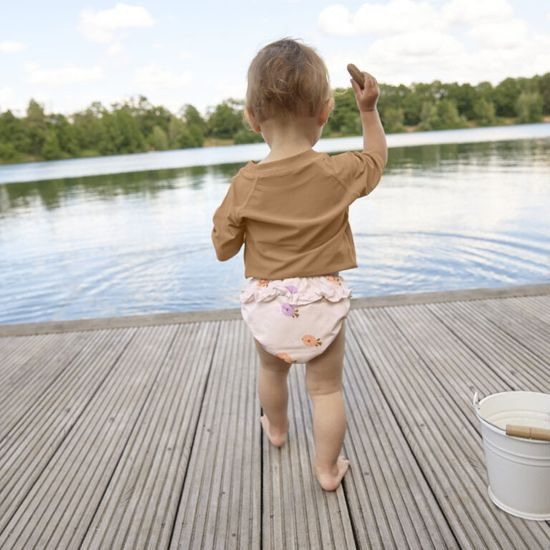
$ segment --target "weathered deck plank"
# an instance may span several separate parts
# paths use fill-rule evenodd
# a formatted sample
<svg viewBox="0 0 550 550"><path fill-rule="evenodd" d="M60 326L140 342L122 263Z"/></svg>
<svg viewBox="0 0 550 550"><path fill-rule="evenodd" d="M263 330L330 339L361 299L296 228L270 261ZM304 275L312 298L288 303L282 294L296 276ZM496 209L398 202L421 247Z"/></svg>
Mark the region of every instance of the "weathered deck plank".
<svg viewBox="0 0 550 550"><path fill-rule="evenodd" d="M260 408L256 392L258 361L248 329L234 312L141 317L0 327L0 545L1 549L44 548L267 548L376 548L504 548L549 550L550 522L528 522L504 513L489 501L479 425L470 403L475 390L483 394L514 389L550 392L550 284L523 288L480 290L357 300L347 323L345 390L348 426L344 449L352 464L343 484L335 493L323 493L314 478L311 414L304 381L304 365L293 366L290 375L290 430L287 444L279 450L269 444L259 425Z"/></svg>
<svg viewBox="0 0 550 550"><path fill-rule="evenodd" d="M4 388L7 384L10 376L17 372L31 357L34 354L41 353L46 346L48 342L55 339L55 335L47 335L20 337L0 337L0 356L2 360L0 362L0 388Z"/></svg>
<svg viewBox="0 0 550 550"><path fill-rule="evenodd" d="M113 475L80 547L85 548L167 548L172 535L172 530L180 500L180 488L184 481L209 370L203 366L210 364L216 341L215 336L218 329L216 322L180 326L146 401L141 410L140 415L114 471Z"/></svg>
<svg viewBox="0 0 550 550"><path fill-rule="evenodd" d="M17 358L18 368L8 373L0 387L0 439L5 435L10 426L13 419L18 417L22 412L32 405L34 401L50 383L56 379L78 355L89 340L94 338L93 333L73 333L62 336L57 335L44 341L40 345L22 350L22 354Z"/></svg>
<svg viewBox="0 0 550 550"><path fill-rule="evenodd" d="M253 367L251 343L245 336L244 324L240 321L222 321L216 349L212 362L202 409L198 421L194 443L185 482L181 495L181 502L175 522L170 548L258 548L260 543L261 467L259 440L259 405L255 392L256 371Z"/></svg>
<svg viewBox="0 0 550 550"><path fill-rule="evenodd" d="M482 315L519 344L522 345L540 356L542 360L548 362L550 359L550 315L546 316L535 316L526 311L515 302L487 300L478 305L478 310Z"/></svg>
<svg viewBox="0 0 550 550"><path fill-rule="evenodd" d="M25 495L23 500L11 516L0 537L0 548L21 548L42 547L69 548L79 544L91 521L109 483L120 457L135 426L136 420L178 327L168 326L148 329L140 329L133 346L127 348L102 383L102 391L97 391L86 409L86 414L81 416L61 443L44 470Z"/></svg>
<svg viewBox="0 0 550 550"><path fill-rule="evenodd" d="M345 450L351 461L350 471L343 482L349 502L350 514L355 528L359 548L458 548L457 542L418 464L414 453L403 436L397 420L390 407L374 372L373 357L376 353L366 342L362 333L357 330L348 330L345 378L349 431L346 438ZM350 318L351 324L360 315L358 311L352 311ZM371 312L375 317L380 314L376 309Z"/></svg>
<svg viewBox="0 0 550 550"><path fill-rule="evenodd" d="M483 472L483 457L480 437L472 424L464 419L464 412L469 402L445 388L440 374L431 370L424 357L427 352L412 338L403 333L403 324L398 326L387 312L382 315L374 316L372 311L363 310L357 319L350 318L357 334L362 332L364 339L359 344L364 348L379 351L372 359L373 367L383 391L411 448L415 448L417 459L461 547L492 546L519 548L524 544L531 548L542 548L549 535L548 528L510 517L496 509L489 501L486 491L487 482ZM432 329L432 337L439 337Z"/></svg>
<svg viewBox="0 0 550 550"><path fill-rule="evenodd" d="M456 334L477 357L476 363L490 369L495 376L508 383L513 390L548 391L550 387L550 372L546 363L526 345L512 338L504 330L487 319L477 304L456 302L451 304L436 304L427 306L447 328Z"/></svg>
<svg viewBox="0 0 550 550"><path fill-rule="evenodd" d="M326 493L320 487L314 475L313 468L314 457L313 450L311 414L305 384L305 365L294 365L289 374L289 418L290 424L287 444L280 449L273 447L263 436L263 509L267 511L263 519L263 548L276 550L281 549L308 548L355 548L352 526L342 486L335 493Z"/></svg>
<svg viewBox="0 0 550 550"><path fill-rule="evenodd" d="M0 533L6 528L15 512L23 503L27 494L48 467L67 435L74 427L113 366L117 357L131 340L133 330L101 331L95 334L87 347L74 362L65 369L63 377L58 377L48 386L44 386L40 395L33 400L19 416L11 415L13 422L5 424L6 428L0 443Z"/></svg>

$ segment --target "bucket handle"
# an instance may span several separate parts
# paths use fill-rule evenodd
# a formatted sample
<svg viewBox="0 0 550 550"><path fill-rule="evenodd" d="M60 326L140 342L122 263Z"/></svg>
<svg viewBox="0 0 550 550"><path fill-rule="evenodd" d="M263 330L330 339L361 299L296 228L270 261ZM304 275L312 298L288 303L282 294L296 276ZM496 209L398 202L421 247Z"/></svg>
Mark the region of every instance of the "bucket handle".
<svg viewBox="0 0 550 550"><path fill-rule="evenodd" d="M543 441L550 441L550 429L548 429L533 427L507 424L505 430L486 420L483 421L491 425L498 431L508 436L534 440ZM477 391L473 394L472 404L479 417L479 395Z"/></svg>
<svg viewBox="0 0 550 550"><path fill-rule="evenodd" d="M494 430L504 435L505 434L505 430L489 421L485 419L482 419L479 408L479 395L477 391L473 394L472 403L477 415L482 421L484 423L491 426Z"/></svg>
<svg viewBox="0 0 550 550"><path fill-rule="evenodd" d="M539 428L526 426L506 424L506 435L516 437L529 439L543 441L550 441L550 429Z"/></svg>

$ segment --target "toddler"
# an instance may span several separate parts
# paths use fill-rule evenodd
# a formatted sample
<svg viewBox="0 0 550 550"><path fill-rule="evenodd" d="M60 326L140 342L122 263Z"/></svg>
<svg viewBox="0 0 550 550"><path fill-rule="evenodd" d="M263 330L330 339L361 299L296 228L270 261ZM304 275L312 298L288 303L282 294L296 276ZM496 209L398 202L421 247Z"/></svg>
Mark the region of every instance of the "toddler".
<svg viewBox="0 0 550 550"><path fill-rule="evenodd" d="M342 383L345 333L344 322L350 307L350 292L339 272L357 266L353 239L348 220L348 205L376 188L388 158L385 137L376 107L379 91L375 78L364 72L364 88L351 81L363 127L364 143L363 152L351 152L330 156L312 150L334 106L326 66L314 49L294 40L284 39L265 46L254 58L249 68L245 115L252 129L262 134L271 151L262 162L249 162L234 177L222 203L214 214L212 238L218 259L223 261L235 256L244 243L245 276L249 279L241 294L241 312L254 338L260 360L258 388L263 413L261 424L270 442L278 448L285 443L289 424L287 414L288 394L287 377L293 362L306 363L306 384L312 405L316 476L322 488L330 492L338 488L350 462L340 455L346 429L346 419Z"/></svg>

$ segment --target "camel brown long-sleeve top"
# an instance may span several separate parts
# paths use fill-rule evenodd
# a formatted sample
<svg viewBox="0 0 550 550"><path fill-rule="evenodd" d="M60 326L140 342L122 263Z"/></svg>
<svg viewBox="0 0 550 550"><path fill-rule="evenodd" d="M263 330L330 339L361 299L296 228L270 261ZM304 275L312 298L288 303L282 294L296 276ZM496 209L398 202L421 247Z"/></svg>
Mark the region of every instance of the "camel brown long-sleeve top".
<svg viewBox="0 0 550 550"><path fill-rule="evenodd" d="M348 217L349 205L357 199L370 193L377 185L383 172L384 162L378 154L366 152L349 152L332 156L310 150L291 157L265 163L248 162L235 176L221 205L214 214L212 239L219 260L224 261L237 254L244 242L245 276L266 279L276 279L322 275L357 267L355 248Z"/></svg>

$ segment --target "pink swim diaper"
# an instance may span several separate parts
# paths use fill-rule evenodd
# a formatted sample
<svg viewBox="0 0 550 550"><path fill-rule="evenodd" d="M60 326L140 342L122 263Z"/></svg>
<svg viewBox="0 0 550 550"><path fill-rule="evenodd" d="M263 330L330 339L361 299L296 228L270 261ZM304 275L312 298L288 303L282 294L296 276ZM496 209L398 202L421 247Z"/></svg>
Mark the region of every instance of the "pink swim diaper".
<svg viewBox="0 0 550 550"><path fill-rule="evenodd" d="M241 292L240 300L242 316L255 338L267 352L289 363L305 363L324 352L337 336L349 311L351 291L345 284L343 278L338 275L325 275L327 276L302 277L271 280L251 278Z"/></svg>

